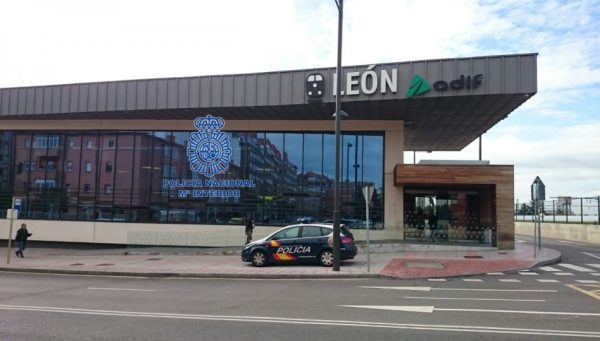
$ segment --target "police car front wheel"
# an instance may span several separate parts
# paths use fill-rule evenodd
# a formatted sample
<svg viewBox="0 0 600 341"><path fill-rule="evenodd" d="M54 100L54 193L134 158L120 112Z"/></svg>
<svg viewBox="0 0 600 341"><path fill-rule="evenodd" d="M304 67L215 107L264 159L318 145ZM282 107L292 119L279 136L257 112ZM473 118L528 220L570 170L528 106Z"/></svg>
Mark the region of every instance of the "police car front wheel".
<svg viewBox="0 0 600 341"><path fill-rule="evenodd" d="M324 250L320 253L319 258L319 260L322 265L328 267L332 266L333 264L333 254L331 250Z"/></svg>
<svg viewBox="0 0 600 341"><path fill-rule="evenodd" d="M251 258L252 264L257 267L262 267L266 265L267 264L267 260L265 252L259 250L252 253Z"/></svg>

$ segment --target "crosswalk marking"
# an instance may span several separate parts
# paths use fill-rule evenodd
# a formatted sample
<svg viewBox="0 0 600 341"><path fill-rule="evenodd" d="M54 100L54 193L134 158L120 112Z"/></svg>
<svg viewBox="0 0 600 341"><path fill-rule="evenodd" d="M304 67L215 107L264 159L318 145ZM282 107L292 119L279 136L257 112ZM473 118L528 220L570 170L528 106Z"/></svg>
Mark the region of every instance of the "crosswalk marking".
<svg viewBox="0 0 600 341"><path fill-rule="evenodd" d="M559 263L558 265L569 269L572 270L583 272L594 272L594 270L587 268L571 264L567 263Z"/></svg>
<svg viewBox="0 0 600 341"><path fill-rule="evenodd" d="M538 275L538 273L532 272L519 272L520 275Z"/></svg>
<svg viewBox="0 0 600 341"><path fill-rule="evenodd" d="M573 273L564 272L560 272L558 273L554 273L555 275L562 276L573 276Z"/></svg>
<svg viewBox="0 0 600 341"><path fill-rule="evenodd" d="M446 282L446 279L438 278L434 278L432 279L428 279L428 281L433 282Z"/></svg>
<svg viewBox="0 0 600 341"><path fill-rule="evenodd" d="M482 282L482 280L480 279L473 279L463 278L463 281L468 282Z"/></svg>
<svg viewBox="0 0 600 341"><path fill-rule="evenodd" d="M600 268L600 264L586 264L586 265L591 267Z"/></svg>
<svg viewBox="0 0 600 341"><path fill-rule="evenodd" d="M540 267L539 269L544 271L553 272L560 272L561 270L548 266L543 266L545 267Z"/></svg>
<svg viewBox="0 0 600 341"><path fill-rule="evenodd" d="M600 273L589 273L590 275L595 276L600 276Z"/></svg>
<svg viewBox="0 0 600 341"><path fill-rule="evenodd" d="M495 276L504 275L504 273L502 272L490 272L492 273L487 273L487 275Z"/></svg>
<svg viewBox="0 0 600 341"><path fill-rule="evenodd" d="M545 283L558 283L561 281L554 279L537 279L538 282Z"/></svg>
<svg viewBox="0 0 600 341"><path fill-rule="evenodd" d="M515 283L520 283L521 281L517 279L499 279L500 282Z"/></svg>
<svg viewBox="0 0 600 341"><path fill-rule="evenodd" d="M600 282L599 282L595 280L575 280L576 282L584 284L591 284L600 283Z"/></svg>

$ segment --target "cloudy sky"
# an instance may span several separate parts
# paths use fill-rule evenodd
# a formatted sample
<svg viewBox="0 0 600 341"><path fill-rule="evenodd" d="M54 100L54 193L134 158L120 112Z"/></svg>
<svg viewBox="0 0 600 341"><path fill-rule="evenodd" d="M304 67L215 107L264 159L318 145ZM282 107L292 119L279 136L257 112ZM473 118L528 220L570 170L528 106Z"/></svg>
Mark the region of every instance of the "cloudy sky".
<svg viewBox="0 0 600 341"><path fill-rule="evenodd" d="M483 157L495 164L515 164L515 199L529 200L529 186L537 175L546 183L547 197L570 195L575 197L600 195L600 0L579 1L523 0L479 1L459 0L345 0L343 64L348 65L533 52L538 53L538 94L483 136ZM175 77L269 71L336 66L337 10L334 0L239 0L203 1L199 0L141 1L116 0L88 1L21 0L0 2L0 87L7 87L146 78ZM417 159L478 159L477 141L459 153L417 153ZM406 153L405 162L412 163L413 153Z"/></svg>

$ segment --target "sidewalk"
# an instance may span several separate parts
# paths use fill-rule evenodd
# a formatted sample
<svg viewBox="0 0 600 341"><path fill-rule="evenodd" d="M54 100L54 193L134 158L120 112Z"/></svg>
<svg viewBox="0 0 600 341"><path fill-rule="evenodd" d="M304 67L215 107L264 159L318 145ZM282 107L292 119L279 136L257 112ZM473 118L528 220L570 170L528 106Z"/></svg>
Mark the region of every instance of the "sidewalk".
<svg viewBox="0 0 600 341"><path fill-rule="evenodd" d="M255 268L249 263L241 262L240 248L218 248L212 249L151 247L147 248L88 249L84 250L56 248L28 248L25 252L25 258L16 257L13 249L8 265L6 245L0 249L0 271L101 275L152 277L246 278L371 278L386 277L404 279L450 277L492 272L499 272L530 268L537 265L544 265L559 262L561 254L557 251L550 249L539 250L535 259L533 246L518 243L513 251L484 250L456 251L411 251L416 249L412 244L409 252L370 252L370 272L367 271L367 253L365 248L360 248L356 259L341 262L340 272L316 264L300 265L275 265L262 268Z"/></svg>

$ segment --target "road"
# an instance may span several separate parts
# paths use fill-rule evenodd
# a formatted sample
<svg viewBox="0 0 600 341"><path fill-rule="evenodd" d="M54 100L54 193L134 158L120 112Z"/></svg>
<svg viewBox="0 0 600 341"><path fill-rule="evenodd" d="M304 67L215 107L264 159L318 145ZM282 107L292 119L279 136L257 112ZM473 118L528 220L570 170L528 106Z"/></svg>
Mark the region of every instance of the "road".
<svg viewBox="0 0 600 341"><path fill-rule="evenodd" d="M544 241L546 246L560 249L564 256L561 263L518 272L496 273L448 279L395 280L391 279L303 280L248 280L169 278L140 278L8 273L0 273L0 339L5 340L211 340L435 340L538 340L576 338L600 338L600 250L597 245L555 241Z"/></svg>

